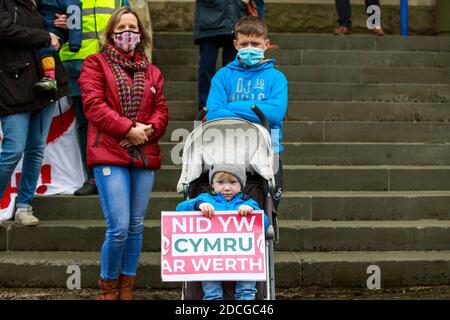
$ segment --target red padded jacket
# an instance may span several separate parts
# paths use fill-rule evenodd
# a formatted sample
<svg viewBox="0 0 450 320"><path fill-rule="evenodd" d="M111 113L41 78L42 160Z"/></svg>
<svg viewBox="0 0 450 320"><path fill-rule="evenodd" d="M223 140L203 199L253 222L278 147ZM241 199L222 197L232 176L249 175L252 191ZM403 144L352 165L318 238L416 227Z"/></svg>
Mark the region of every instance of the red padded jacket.
<svg viewBox="0 0 450 320"><path fill-rule="evenodd" d="M87 154L87 163L89 167L98 164L130 165L152 169L159 169L161 164L161 153L158 140L165 132L168 121L168 107L163 93L164 81L161 71L150 63L146 70L145 85L145 91L137 118L137 123L152 124L155 131L148 142L139 147L138 152L129 152L118 144L124 138L133 125L132 121L122 114L117 85L112 70L102 54L98 53L88 56L84 61L79 80L83 104L84 112L88 121ZM130 75L128 75L130 83L132 81Z"/></svg>

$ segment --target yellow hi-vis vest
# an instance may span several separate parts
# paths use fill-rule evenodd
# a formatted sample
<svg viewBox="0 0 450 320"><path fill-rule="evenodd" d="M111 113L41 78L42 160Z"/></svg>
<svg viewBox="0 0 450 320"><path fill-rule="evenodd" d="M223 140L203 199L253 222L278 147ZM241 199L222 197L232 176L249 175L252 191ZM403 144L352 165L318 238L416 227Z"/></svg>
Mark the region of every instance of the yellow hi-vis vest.
<svg viewBox="0 0 450 320"><path fill-rule="evenodd" d="M82 6L82 44L79 52L72 52L69 48L68 43L64 43L60 50L59 54L62 61L79 60L84 60L88 55L96 53L99 51L100 43L100 37L103 31L104 31L111 16L114 11L119 9L122 5L122 0L81 0Z"/></svg>

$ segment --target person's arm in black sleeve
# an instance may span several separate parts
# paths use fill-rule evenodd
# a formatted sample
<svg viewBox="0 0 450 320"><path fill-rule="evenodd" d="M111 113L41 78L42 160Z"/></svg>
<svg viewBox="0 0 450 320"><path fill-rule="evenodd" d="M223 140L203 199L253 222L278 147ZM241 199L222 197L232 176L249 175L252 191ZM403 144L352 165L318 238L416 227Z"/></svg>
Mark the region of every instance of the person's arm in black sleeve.
<svg viewBox="0 0 450 320"><path fill-rule="evenodd" d="M15 24L11 18L9 13L4 6L0 3L0 41L4 43L8 43L8 46L25 47L47 47L51 45L51 38L49 32L44 29L32 28Z"/></svg>

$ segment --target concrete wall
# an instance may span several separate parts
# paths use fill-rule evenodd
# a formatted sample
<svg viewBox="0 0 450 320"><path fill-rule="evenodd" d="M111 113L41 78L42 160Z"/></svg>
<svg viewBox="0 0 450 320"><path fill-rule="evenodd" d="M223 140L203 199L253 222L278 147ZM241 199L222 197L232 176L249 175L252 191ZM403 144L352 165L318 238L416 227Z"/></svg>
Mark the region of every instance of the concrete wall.
<svg viewBox="0 0 450 320"><path fill-rule="evenodd" d="M266 0L266 16L265 20L271 32L318 33L332 33L337 24L337 16L333 0ZM195 6L195 0L148 0L154 31L192 31ZM409 0L409 19L410 35L435 35L435 0ZM382 9L383 23L385 30L388 34L399 34L400 25L399 6L400 0L382 0ZM367 18L364 11L364 0L351 0L352 5L354 33L367 33L368 31L365 26Z"/></svg>

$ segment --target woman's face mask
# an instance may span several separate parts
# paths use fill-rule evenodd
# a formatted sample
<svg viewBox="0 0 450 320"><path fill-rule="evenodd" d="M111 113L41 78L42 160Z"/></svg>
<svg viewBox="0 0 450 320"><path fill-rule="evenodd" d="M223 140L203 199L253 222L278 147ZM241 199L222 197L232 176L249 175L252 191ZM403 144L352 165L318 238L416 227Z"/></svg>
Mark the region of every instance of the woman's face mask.
<svg viewBox="0 0 450 320"><path fill-rule="evenodd" d="M131 31L127 31L115 32L113 35L114 45L122 51L126 53L132 52L140 42L140 33L138 32Z"/></svg>

